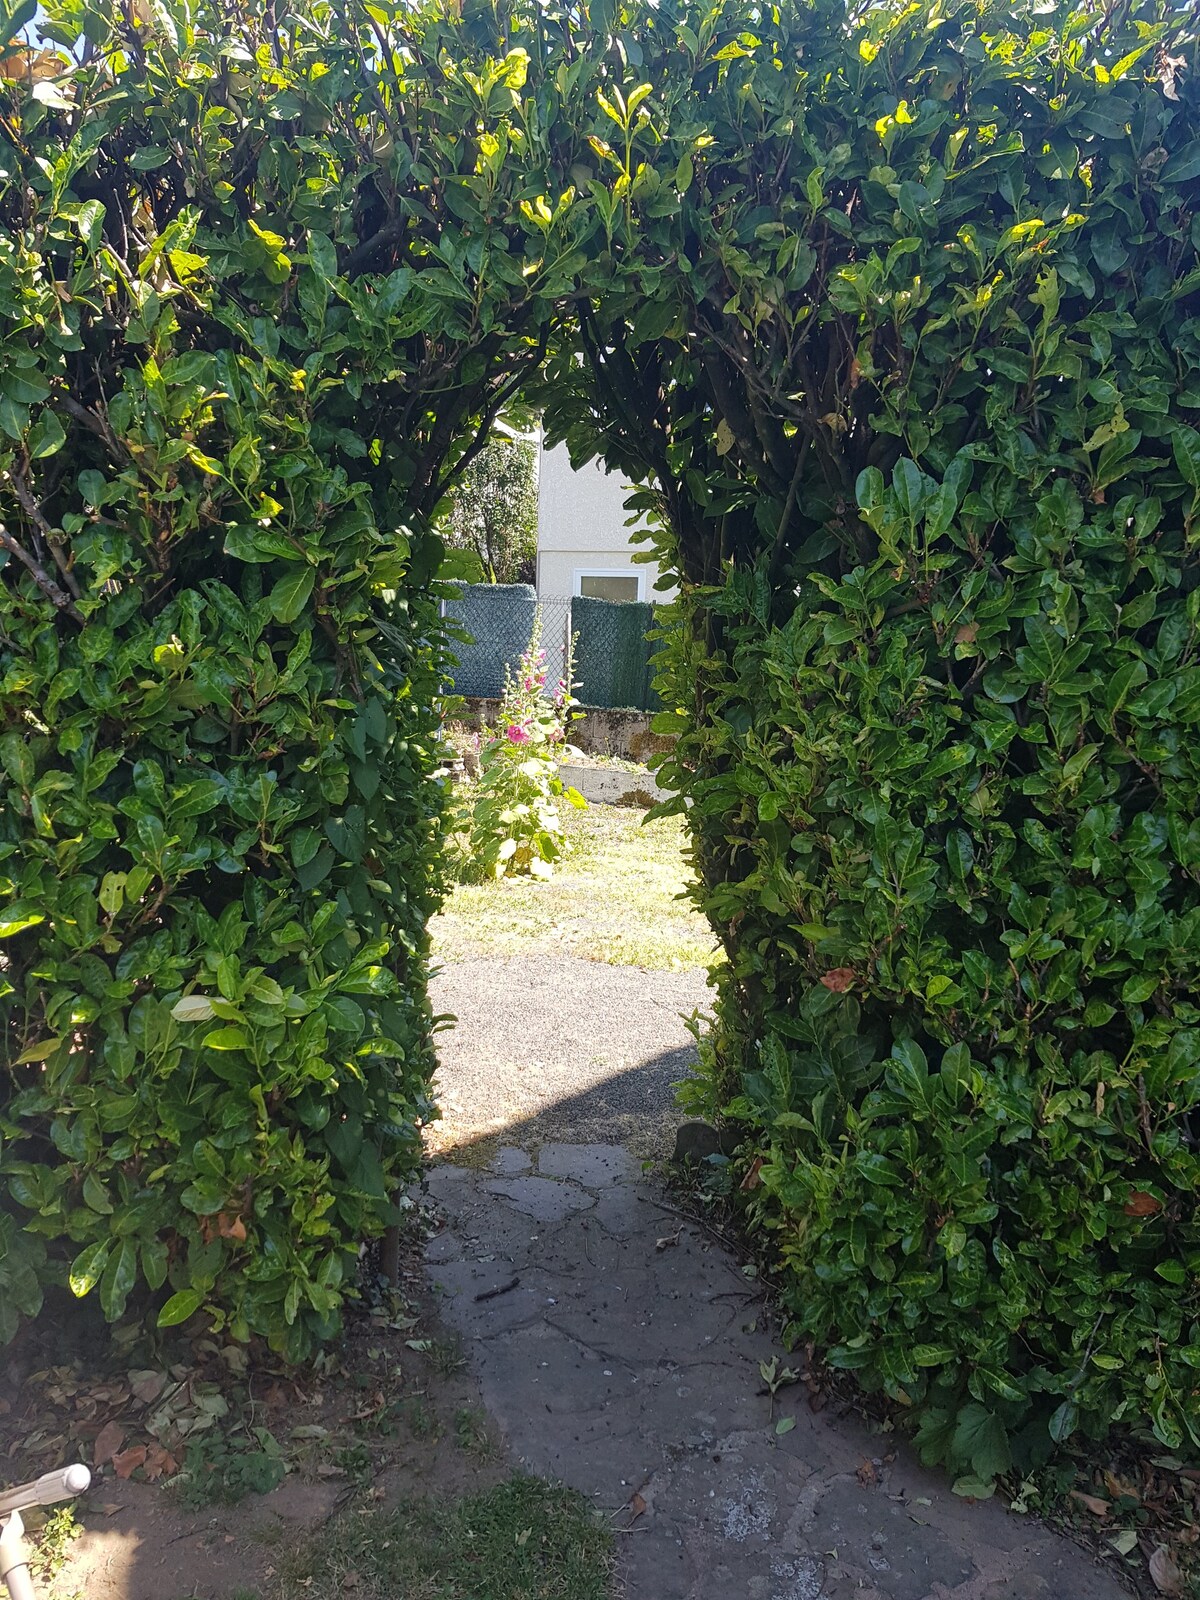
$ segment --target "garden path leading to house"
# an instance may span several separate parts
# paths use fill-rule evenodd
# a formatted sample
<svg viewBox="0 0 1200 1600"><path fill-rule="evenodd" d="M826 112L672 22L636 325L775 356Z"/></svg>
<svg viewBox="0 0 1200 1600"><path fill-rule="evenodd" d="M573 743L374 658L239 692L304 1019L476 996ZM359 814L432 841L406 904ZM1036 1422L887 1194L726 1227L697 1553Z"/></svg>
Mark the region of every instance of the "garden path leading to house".
<svg viewBox="0 0 1200 1600"><path fill-rule="evenodd" d="M620 1547L620 1600L1087 1600L1115 1600L1125 1592L1114 1575L1073 1544L994 1502L972 1504L954 1496L945 1477L922 1469L905 1445L834 1407L815 1413L803 1380L768 1395L759 1365L774 1358L803 1370L803 1357L782 1352L755 1284L721 1243L680 1214L645 1158L663 1156L678 1118L671 1087L691 1060L691 1038L678 1014L706 1004L703 971L649 971L549 952L545 940L532 938L525 957L442 951L434 1003L459 1018L456 1030L441 1035L438 1088L444 1110L427 1185L444 1218L426 1250L430 1280L442 1293L441 1316L466 1341L482 1396L518 1465L578 1488L610 1514Z"/></svg>

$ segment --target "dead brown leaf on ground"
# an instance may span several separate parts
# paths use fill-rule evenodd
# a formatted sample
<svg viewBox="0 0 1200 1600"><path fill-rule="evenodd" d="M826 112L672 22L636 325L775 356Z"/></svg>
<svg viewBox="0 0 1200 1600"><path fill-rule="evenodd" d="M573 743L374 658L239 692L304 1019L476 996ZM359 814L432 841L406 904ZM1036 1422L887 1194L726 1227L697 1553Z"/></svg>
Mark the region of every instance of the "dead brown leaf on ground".
<svg viewBox="0 0 1200 1600"><path fill-rule="evenodd" d="M117 1479L128 1480L134 1471L144 1465L147 1457L147 1447L142 1444L114 1454L111 1460Z"/></svg>
<svg viewBox="0 0 1200 1600"><path fill-rule="evenodd" d="M1150 1575L1159 1593L1168 1597L1182 1597L1185 1593L1183 1576L1173 1556L1165 1545L1159 1545L1152 1553L1149 1559L1149 1567Z"/></svg>
<svg viewBox="0 0 1200 1600"><path fill-rule="evenodd" d="M1072 1499L1083 1506L1099 1519L1107 1518L1111 1510L1111 1504L1097 1496L1078 1490L1072 1490L1070 1494Z"/></svg>
<svg viewBox="0 0 1200 1600"><path fill-rule="evenodd" d="M108 1463L120 1449L126 1435L126 1429L119 1421L111 1420L104 1425L96 1437L93 1448L93 1465L98 1468Z"/></svg>

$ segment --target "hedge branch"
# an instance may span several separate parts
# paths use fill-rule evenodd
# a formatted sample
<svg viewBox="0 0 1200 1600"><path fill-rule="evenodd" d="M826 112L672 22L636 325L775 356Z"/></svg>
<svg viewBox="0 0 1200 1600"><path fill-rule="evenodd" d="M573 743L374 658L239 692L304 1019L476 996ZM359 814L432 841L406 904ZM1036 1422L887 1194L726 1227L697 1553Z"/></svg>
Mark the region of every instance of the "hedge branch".
<svg viewBox="0 0 1200 1600"><path fill-rule="evenodd" d="M0 523L0 546L8 550L25 565L37 584L59 610L81 625L85 620L75 605L70 595L59 586L36 560L11 534L4 525Z"/></svg>
<svg viewBox="0 0 1200 1600"><path fill-rule="evenodd" d="M15 493L27 515L38 529L50 550L65 585L75 599L81 598L81 591L62 549L64 537L61 530L52 527L32 493L23 474L15 470L8 474Z"/></svg>
<svg viewBox="0 0 1200 1600"><path fill-rule="evenodd" d="M68 413L107 445L117 463L123 466L130 464L132 459L103 416L96 413L69 394L60 390L55 399Z"/></svg>

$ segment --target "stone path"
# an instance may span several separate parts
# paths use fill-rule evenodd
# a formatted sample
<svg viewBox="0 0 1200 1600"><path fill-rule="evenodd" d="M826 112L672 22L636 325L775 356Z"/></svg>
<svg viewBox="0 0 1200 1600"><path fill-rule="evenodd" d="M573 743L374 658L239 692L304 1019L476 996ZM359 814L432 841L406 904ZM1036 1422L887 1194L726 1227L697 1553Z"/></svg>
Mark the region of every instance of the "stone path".
<svg viewBox="0 0 1200 1600"><path fill-rule="evenodd" d="M586 1082L572 1096L561 1092L578 1068L545 1037L530 1033L522 1011L498 1047L494 1041L499 987L485 1019L462 1007L451 1057L443 1056L443 1093L463 1107L444 1130L474 1150L472 1166L453 1164L453 1154L430 1171L429 1186L447 1221L428 1247L430 1278L444 1291L443 1318L465 1338L488 1406L522 1465L575 1486L612 1514L622 1558L622 1600L1119 1600L1123 1588L1079 1548L993 1503L972 1505L952 1495L946 1478L921 1468L906 1448L851 1417L811 1412L803 1385L782 1388L773 1409L758 1364L778 1354L755 1289L732 1258L699 1227L672 1213L669 1198L628 1149L587 1136L597 1110ZM480 1144L467 1090L486 1077L491 1105L505 1105L505 1085L526 1095L504 1145ZM571 1010L595 1023L615 970L571 961ZM536 1054L561 1097L538 1108L520 1062ZM624 1071L634 1106L663 1075L628 1051ZM652 1064L664 1053L661 1022L655 1022ZM659 1094L649 1093L654 1125L659 1123ZM774 1426L782 1415L796 1420L781 1436ZM676 1052L686 1049L686 1034L677 1023ZM471 1062L467 1082L454 1068ZM547 1126L568 1136L546 1140Z"/></svg>

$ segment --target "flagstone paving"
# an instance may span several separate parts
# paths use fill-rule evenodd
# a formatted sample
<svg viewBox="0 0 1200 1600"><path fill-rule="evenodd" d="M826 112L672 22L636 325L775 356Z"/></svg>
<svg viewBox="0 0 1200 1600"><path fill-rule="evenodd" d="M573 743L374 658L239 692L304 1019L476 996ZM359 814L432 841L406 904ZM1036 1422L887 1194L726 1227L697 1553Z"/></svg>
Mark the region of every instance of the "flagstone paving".
<svg viewBox="0 0 1200 1600"><path fill-rule="evenodd" d="M904 1444L833 1407L814 1414L803 1383L766 1394L759 1362L790 1359L775 1341L756 1287L721 1244L673 1210L670 1196L642 1163L647 1143L660 1149L671 1106L666 1060L677 1078L687 1059L688 1034L656 1008L637 1034L636 986L652 975L564 960L527 969L505 1032L495 997L513 993L513 963L473 963L470 975L448 975L461 1020L442 1055L441 1092L451 1108L441 1136L446 1154L427 1179L445 1223L428 1244L428 1271L442 1293L442 1316L464 1339L486 1403L519 1464L579 1488L611 1514L621 1548L623 1600L1117 1600L1126 1591L1084 1551L995 1501L974 1505L954 1496L945 1477L921 1468ZM530 1030L530 1018L550 1014L557 995L603 1044L592 1056L578 1050L578 1020L553 1035ZM462 1003L464 986L493 995L485 1017ZM616 1142L602 1142L605 1096L618 1109ZM621 1138L654 1129L632 1154Z"/></svg>

